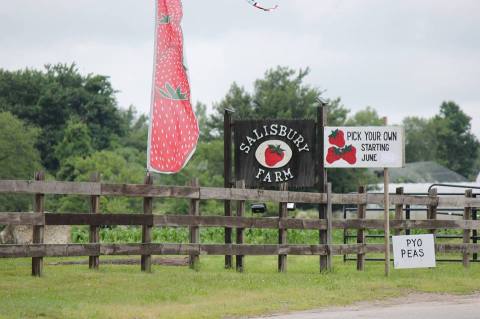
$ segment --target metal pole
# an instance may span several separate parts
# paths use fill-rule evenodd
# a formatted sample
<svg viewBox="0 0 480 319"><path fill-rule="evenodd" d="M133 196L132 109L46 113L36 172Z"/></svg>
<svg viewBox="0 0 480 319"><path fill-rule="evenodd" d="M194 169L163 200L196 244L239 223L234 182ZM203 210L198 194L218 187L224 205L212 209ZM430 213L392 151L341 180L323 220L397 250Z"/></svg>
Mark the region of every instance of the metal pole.
<svg viewBox="0 0 480 319"><path fill-rule="evenodd" d="M390 273L390 230L389 209L390 202L389 189L389 172L388 168L384 168L384 232L385 254L385 276L389 277ZM386 117L384 119L384 125L387 125L388 121Z"/></svg>

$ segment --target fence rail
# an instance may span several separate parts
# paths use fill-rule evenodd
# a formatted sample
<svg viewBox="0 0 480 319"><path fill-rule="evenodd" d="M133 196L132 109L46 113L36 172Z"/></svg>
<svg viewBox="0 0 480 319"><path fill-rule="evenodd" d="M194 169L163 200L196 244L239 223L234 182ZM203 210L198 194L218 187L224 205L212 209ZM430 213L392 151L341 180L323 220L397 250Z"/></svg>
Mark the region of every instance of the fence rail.
<svg viewBox="0 0 480 319"><path fill-rule="evenodd" d="M67 195L109 196L143 197L166 198L174 198L204 200L258 201L286 202L320 204L327 204L327 194L321 193L296 192L288 191L276 191L256 189L222 188L178 186L162 186L143 184L111 184L88 182L70 182L19 180L1 180L0 185L0 193L46 194ZM480 207L480 198L470 198L462 196L436 197L390 194L390 205L419 205L461 207ZM344 205L351 204L355 205L368 204L383 205L384 198L382 194L341 194L331 193L331 201L333 205Z"/></svg>
<svg viewBox="0 0 480 319"><path fill-rule="evenodd" d="M326 230L329 223L325 220L313 219L281 218L266 217L266 218L222 216L163 215L119 214L109 214L67 213L0 213L0 224L21 225L80 225L103 226L138 226L142 225L149 226L180 227L225 227L248 228L283 229ZM390 229L447 229L476 230L480 229L480 220L390 220ZM332 228L337 229L383 229L383 219L349 219L347 220L332 220Z"/></svg>
<svg viewBox="0 0 480 319"><path fill-rule="evenodd" d="M90 268L97 269L99 264L98 255L142 255L142 271L150 271L150 255L190 255L190 266L194 269L200 255L214 255L237 256L237 270L243 271L243 255L279 255L279 271L286 271L287 255L309 255L330 256L352 254L359 256L358 270L363 270L365 253L385 253L385 244L366 244L364 230L385 228L384 219L366 219L365 214L359 213L356 219L332 220L332 205L357 205L361 213L368 204L383 205L383 194L368 194L363 188L357 194L334 194L329 186L326 193L315 193L245 189L240 183L238 188L217 188L199 187L197 181L186 187L152 185L152 180L148 174L144 184L112 184L100 183L98 175L92 176L92 182L68 182L42 181L42 175L37 173L35 181L21 180L0 180L0 193L18 193L35 195L34 213L22 213L0 212L0 225L34 225L34 245L0 245L0 258L15 258L28 257L35 261L32 265L33 274L38 276L42 274L43 257L90 256ZM407 195L398 192L390 196L390 205L397 212L388 225L398 234L403 230L423 229L433 233L440 229L455 229L463 231L463 243L436 243L436 250L440 253L459 253L464 257L464 265L468 266L468 255L480 253L480 244L470 243L472 230L480 230L480 221L472 220L470 212L475 207L480 207L480 199L469 196L439 196L433 191L429 196ZM90 225L90 244L43 245L43 228L50 225ZM45 195L81 195L90 201L90 213L57 213L43 212ZM111 244L99 243L98 228L104 226L133 225L142 226L142 244ZM144 212L137 214L101 214L99 207L99 196L117 196L140 197L144 198ZM152 215L152 198L175 198L190 200L190 215ZM189 227L189 244L151 243L151 229L156 226L167 227ZM288 218L286 212L286 202L318 204L323 205L328 213L323 219L306 219ZM279 229L279 245L243 245L243 230L253 228ZM237 229L236 245L227 235L224 244L200 244L198 227L221 227L227 229ZM213 199L237 204L236 216L200 216L199 201ZM258 217L244 217L245 201L267 201L279 203L279 216L274 218ZM288 245L287 229L317 230L329 236L319 236L319 245ZM357 244L331 244L332 229L358 229ZM399 212L405 207L420 206L429 210L429 220L404 220ZM437 220L438 207L462 208L465 212L462 220ZM331 267L331 262L326 266Z"/></svg>
<svg viewBox="0 0 480 319"><path fill-rule="evenodd" d="M336 255L368 253L384 253L384 244L371 244L359 245L355 244L345 245L340 244L328 245L274 245L198 244L32 244L30 245L0 245L0 257L5 258L44 257L69 257L88 256L107 255L111 256L124 255L255 255L259 256L278 255ZM480 252L480 244L435 244L437 253L476 253Z"/></svg>

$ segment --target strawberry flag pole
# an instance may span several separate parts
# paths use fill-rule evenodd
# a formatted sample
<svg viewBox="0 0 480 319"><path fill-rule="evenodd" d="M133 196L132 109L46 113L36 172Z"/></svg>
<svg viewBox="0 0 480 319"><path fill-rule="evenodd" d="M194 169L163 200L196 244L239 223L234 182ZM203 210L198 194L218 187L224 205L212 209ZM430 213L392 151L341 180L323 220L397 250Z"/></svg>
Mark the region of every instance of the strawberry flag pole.
<svg viewBox="0 0 480 319"><path fill-rule="evenodd" d="M183 55L183 35L180 23L183 15L181 0L156 0L155 51L149 133L148 139L147 166L149 171L169 174L178 172L185 166L195 150L199 134L198 124L190 100L190 88Z"/></svg>

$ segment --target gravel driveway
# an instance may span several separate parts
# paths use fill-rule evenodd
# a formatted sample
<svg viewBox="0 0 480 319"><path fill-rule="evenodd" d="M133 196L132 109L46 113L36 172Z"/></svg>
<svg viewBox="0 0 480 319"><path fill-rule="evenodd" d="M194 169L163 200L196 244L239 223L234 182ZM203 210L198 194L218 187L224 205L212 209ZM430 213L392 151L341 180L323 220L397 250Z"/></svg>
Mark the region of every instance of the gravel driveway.
<svg viewBox="0 0 480 319"><path fill-rule="evenodd" d="M424 294L411 294L411 295L401 298L375 302L370 302L360 303L353 306L336 308L330 308L326 309L263 317L256 319L405 319L409 318L420 319L476 319L480 318L480 294L465 296Z"/></svg>

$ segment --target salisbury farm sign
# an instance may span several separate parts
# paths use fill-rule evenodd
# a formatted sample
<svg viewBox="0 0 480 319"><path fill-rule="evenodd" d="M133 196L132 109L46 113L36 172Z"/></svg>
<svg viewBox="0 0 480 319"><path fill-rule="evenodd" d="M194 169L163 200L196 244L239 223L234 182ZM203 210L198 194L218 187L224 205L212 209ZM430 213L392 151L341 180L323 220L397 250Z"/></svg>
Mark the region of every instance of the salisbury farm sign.
<svg viewBox="0 0 480 319"><path fill-rule="evenodd" d="M315 122L310 120L264 120L258 121L246 120L244 121L235 121L234 126L235 156L235 176L237 180L245 180L246 187L264 187L273 186L284 182L293 187L308 187L314 185L315 181Z"/></svg>

